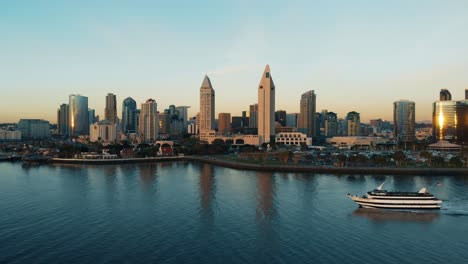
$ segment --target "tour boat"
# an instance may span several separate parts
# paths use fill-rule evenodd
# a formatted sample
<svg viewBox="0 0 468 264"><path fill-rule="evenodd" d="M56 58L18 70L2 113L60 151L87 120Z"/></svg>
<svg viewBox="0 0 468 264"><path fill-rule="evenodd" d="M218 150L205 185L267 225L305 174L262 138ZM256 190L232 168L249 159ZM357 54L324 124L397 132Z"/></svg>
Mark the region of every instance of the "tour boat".
<svg viewBox="0 0 468 264"><path fill-rule="evenodd" d="M427 188L422 188L417 192L394 192L382 190L383 183L377 189L367 192L367 194L361 197L349 194L347 196L354 201L361 207L366 208L395 209L412 209L416 210L425 209L440 209L441 207L442 201L438 199L432 194L427 191Z"/></svg>

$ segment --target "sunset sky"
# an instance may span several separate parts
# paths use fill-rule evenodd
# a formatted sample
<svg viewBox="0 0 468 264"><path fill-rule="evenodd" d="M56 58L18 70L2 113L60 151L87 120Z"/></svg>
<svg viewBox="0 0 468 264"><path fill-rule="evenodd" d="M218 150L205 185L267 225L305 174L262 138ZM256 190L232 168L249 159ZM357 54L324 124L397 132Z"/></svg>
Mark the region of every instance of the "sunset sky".
<svg viewBox="0 0 468 264"><path fill-rule="evenodd" d="M361 120L365 122L373 118L392 119L392 102L401 99L416 101L416 121L431 120L431 103L437 99L441 88L449 88L453 99L464 99L464 91L468 86L468 0L457 0L329 1L135 1L18 1L0 1L0 122L16 122L21 118L42 118L56 124L56 110L61 103L68 103L68 94L81 94L89 97L89 106L103 117L106 93L117 94L119 114L123 98L131 96L140 104L148 98L155 98L160 112L172 104L191 106L190 114L195 115L199 108L199 89L205 74L209 76L216 92L216 113L227 112L237 115L257 101L257 86L266 64L270 64L272 76L276 86L276 108L298 113L301 94L312 89L317 93L317 111L324 109L335 112L342 118L349 111L361 112Z"/></svg>

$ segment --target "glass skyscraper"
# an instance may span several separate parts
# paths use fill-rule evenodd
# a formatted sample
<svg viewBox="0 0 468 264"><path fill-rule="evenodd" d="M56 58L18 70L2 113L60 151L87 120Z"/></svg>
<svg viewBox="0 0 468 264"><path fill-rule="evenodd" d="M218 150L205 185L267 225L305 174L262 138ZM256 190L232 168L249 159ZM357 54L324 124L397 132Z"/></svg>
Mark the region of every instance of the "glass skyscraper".
<svg viewBox="0 0 468 264"><path fill-rule="evenodd" d="M411 101L407 100L402 100L394 102L394 135L398 142L413 142L416 140L415 133L415 103Z"/></svg>
<svg viewBox="0 0 468 264"><path fill-rule="evenodd" d="M71 137L72 136L89 135L89 124L88 117L89 119L88 104L88 97L83 96L79 95L73 95L73 94L69 96L69 121L70 127L69 132Z"/></svg>
<svg viewBox="0 0 468 264"><path fill-rule="evenodd" d="M123 101L122 108L122 131L125 133L134 133L137 129L137 121L136 112L137 108L136 101L130 97L128 97Z"/></svg>

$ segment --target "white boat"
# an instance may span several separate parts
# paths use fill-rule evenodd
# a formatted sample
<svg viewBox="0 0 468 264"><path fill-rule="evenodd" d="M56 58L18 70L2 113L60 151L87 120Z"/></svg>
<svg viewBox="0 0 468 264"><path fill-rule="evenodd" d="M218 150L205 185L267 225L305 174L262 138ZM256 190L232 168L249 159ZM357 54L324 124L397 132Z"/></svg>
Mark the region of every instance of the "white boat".
<svg viewBox="0 0 468 264"><path fill-rule="evenodd" d="M438 199L432 194L428 192L426 188L422 188L417 192L393 192L382 190L383 183L377 189L367 192L367 194L360 197L355 195L348 194L347 196L352 200L356 202L360 207L367 208L396 209L412 209L416 210L425 209L440 209L441 207L442 201Z"/></svg>

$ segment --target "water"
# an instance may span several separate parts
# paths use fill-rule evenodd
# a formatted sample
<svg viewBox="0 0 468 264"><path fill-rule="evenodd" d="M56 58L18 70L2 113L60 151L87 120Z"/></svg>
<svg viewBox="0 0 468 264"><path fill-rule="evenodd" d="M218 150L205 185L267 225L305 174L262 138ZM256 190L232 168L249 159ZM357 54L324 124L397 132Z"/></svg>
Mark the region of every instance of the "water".
<svg viewBox="0 0 468 264"><path fill-rule="evenodd" d="M74 166L56 165L24 168L21 164L0 163L0 263L245 263L465 263L468 258L468 177L371 176L280 173L241 171L206 164L176 162L171 163L93 166ZM346 197L347 193L362 194L385 181L387 189L416 190L439 181L443 184L430 190L438 197L444 200L444 210L427 212L379 212L357 209L357 205Z"/></svg>

